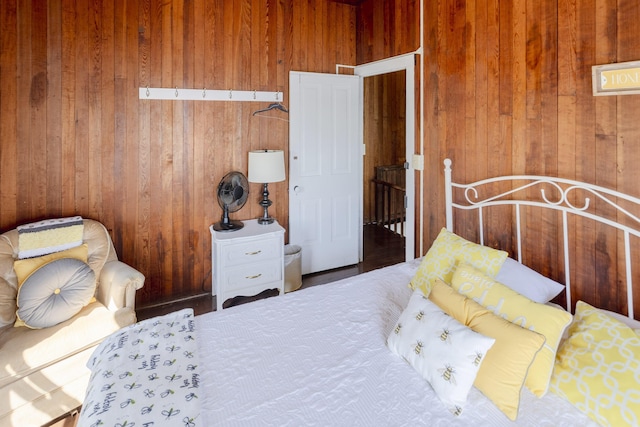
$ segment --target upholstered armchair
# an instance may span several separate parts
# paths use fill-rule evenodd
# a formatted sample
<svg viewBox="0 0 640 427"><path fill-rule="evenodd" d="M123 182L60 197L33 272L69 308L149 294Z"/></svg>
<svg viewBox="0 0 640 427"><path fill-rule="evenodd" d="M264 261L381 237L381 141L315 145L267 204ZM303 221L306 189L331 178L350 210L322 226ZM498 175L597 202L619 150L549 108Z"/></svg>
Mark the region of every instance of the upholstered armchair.
<svg viewBox="0 0 640 427"><path fill-rule="evenodd" d="M28 240L27 230L19 228L0 234L0 366L0 426L43 425L81 406L90 373L85 365L95 347L109 334L136 321L135 306L135 292L143 286L145 278L140 272L118 260L112 241L106 228L97 221L75 217L74 228L69 230L76 234L79 241L51 247L54 251L41 256L38 247L51 245L49 241ZM54 234L69 236L66 231L54 230Z"/></svg>

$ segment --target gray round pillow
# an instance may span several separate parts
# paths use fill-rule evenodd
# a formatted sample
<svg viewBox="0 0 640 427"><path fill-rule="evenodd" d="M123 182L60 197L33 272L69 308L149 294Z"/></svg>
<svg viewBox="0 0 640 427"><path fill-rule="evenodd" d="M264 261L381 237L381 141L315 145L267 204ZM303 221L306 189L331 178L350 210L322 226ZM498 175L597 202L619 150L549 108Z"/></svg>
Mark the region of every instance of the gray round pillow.
<svg viewBox="0 0 640 427"><path fill-rule="evenodd" d="M30 328L45 328L55 325L71 318L89 303L95 292L96 282L95 274L89 265L79 259L61 258L46 264L34 271L23 283L18 292L17 301L17 318Z"/></svg>

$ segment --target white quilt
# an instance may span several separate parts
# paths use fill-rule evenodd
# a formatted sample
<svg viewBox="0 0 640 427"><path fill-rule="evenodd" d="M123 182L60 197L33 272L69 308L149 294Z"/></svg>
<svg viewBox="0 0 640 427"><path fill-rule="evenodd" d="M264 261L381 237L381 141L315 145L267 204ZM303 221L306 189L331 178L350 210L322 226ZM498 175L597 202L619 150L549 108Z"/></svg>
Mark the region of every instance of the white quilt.
<svg viewBox="0 0 640 427"><path fill-rule="evenodd" d="M391 353L386 346L386 339L409 299L411 292L407 284L417 268L418 260L382 269L330 284L310 288L202 315L196 317L201 365L201 397L203 426L398 426L413 425L436 426L594 426L593 422L567 402L551 393L540 400L524 388L518 420L514 424L476 389L472 388L464 412L458 417L452 415L438 399L429 385L402 359Z"/></svg>

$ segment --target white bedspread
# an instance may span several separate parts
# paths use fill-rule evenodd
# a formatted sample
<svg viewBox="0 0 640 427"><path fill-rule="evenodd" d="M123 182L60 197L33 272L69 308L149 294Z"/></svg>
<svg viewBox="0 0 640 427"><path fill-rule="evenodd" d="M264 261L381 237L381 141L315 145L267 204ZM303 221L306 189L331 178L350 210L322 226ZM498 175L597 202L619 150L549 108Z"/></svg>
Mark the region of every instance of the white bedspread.
<svg viewBox="0 0 640 427"><path fill-rule="evenodd" d="M551 393L539 400L525 388L517 422L513 423L476 389L472 388L462 416L454 417L441 403L426 382L402 359L391 353L386 346L387 336L412 294L407 285L419 263L412 261L329 284L313 287L203 315L197 317L202 375L202 426L397 426L414 425L437 426L593 426L593 422L567 402Z"/></svg>

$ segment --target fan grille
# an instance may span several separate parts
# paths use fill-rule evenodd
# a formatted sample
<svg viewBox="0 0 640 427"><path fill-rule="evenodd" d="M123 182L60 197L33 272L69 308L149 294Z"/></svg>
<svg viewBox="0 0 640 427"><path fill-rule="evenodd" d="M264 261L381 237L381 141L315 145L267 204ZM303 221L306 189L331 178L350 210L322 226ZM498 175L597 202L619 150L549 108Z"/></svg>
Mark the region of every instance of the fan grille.
<svg viewBox="0 0 640 427"><path fill-rule="evenodd" d="M247 178L242 172L234 171L226 174L219 183L217 190L217 196L218 202L223 211L222 220L218 223L214 224L215 231L232 231L242 229L243 223L239 221L234 221L229 218L229 213L237 211L242 208L248 199L249 191L249 187Z"/></svg>

